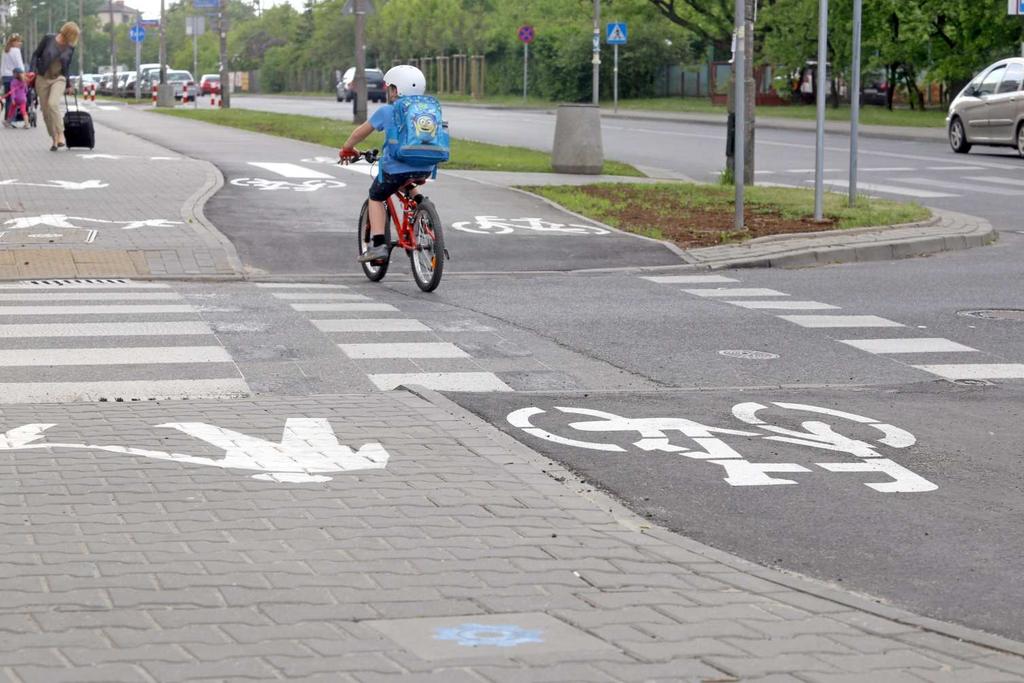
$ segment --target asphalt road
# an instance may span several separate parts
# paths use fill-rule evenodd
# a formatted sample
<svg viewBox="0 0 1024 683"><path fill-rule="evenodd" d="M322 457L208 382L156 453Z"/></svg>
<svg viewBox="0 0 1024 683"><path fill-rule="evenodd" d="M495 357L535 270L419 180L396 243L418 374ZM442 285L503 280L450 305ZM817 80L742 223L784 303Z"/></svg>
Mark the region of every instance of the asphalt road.
<svg viewBox="0 0 1024 683"><path fill-rule="evenodd" d="M907 200L988 218L998 230L1024 229L1019 204L1020 193L1024 188L1024 161L1011 149L975 147L969 155L956 155L945 142L882 139L865 137L860 140L858 184L863 192L894 199ZM695 123L605 118L602 124L602 139L606 158L628 162L658 174L682 176L701 181L713 181L725 166L725 126ZM488 109L446 105L444 110L454 136L500 144L516 145L547 151L551 149L555 127L555 115L546 111ZM756 182L811 188L815 163L815 132L761 129L756 132ZM247 96L234 99L235 107L315 115L351 120L351 105L320 98L278 98ZM848 182L849 136L830 133L826 139L826 181L830 189L844 193Z"/></svg>
<svg viewBox="0 0 1024 683"><path fill-rule="evenodd" d="M1003 221L1004 235L995 246L920 259L793 270L741 270L719 273L721 285L653 282L648 271L567 272L568 264L646 265L660 251L644 252L639 239L604 236L535 236L519 245L503 236L454 233L452 276L432 295L422 295L400 268L377 286L345 277L354 293L390 306L398 313L353 313L346 317L410 316L424 323L437 340L459 347L469 359L383 359L325 363L310 386L373 387L382 372L454 371L463 367L494 374L511 392L479 394L470 383L451 396L538 450L558 459L660 523L752 560L816 576L935 617L1022 639L1019 523L1023 500L1019 464L1023 383L1018 379L992 379L992 372L1019 373L1024 360L1024 320L971 315L978 310L1024 309L1024 289L1019 276L1024 238ZM207 214L233 240L253 273L297 278L356 273L344 256L367 178L312 161L324 148L172 120L155 136L162 145L215 162L229 182L207 206ZM557 406L601 410L632 418L687 418L702 425L755 432L760 436L713 434L753 464L786 463L795 471L767 474L798 483L736 487L723 480L725 466L684 454L639 450L637 434L584 432L570 427ZM257 349L251 384L272 393L302 386L288 364L317 368L330 346L307 325L294 321ZM429 191L456 221L465 204L505 217L535 215L567 222L558 212L482 186L446 180ZM772 432L732 416L733 405L756 402L769 407L766 421L806 431L806 421L829 424L839 433L872 444L881 460L843 442L838 450L766 439ZM306 192L240 187L230 180L271 174L253 163L288 163L323 172L347 186ZM871 467L885 459L920 477L935 490L884 492L866 485L888 481L884 472L830 471L818 463ZM561 436L617 444L624 451L613 453L548 442L507 423L510 412L536 406L535 424ZM880 420L913 434L913 442L877 443L885 431L833 415L774 411L773 402L813 405ZM856 318L852 327L812 327L807 314L874 316L870 324ZM801 148L779 147L770 158L780 169L799 169ZM503 135L539 137L536 120L504 127ZM988 205L994 221L1011 206L965 194L960 199ZM979 377L949 381L946 366L972 366ZM694 449L693 437L671 431L669 443ZM707 295L719 286L755 291L724 296ZM717 164L697 153L676 165ZM396 335L379 332L362 338L390 342ZM283 99L276 107L324 105ZM1011 170L1017 159L994 160ZM353 341L331 332L330 342Z"/></svg>

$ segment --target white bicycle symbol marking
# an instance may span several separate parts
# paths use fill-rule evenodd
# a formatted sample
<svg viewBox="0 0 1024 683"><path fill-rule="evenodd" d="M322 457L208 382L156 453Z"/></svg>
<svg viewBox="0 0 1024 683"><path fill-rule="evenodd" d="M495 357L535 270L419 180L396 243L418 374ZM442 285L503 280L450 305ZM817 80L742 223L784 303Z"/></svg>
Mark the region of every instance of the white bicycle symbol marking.
<svg viewBox="0 0 1024 683"><path fill-rule="evenodd" d="M772 403L778 409L823 415L850 421L876 430L883 435L875 443L851 438L835 432L826 422L811 420L801 422L802 432L770 424L758 417L758 413L771 408L758 403L748 402L735 405L731 413L740 421L768 433L708 426L686 418L630 418L599 410L570 407L555 407L561 413L598 418L593 420L569 423L568 427L580 432L636 432L641 438L631 444L642 451L671 453L721 466L725 471L724 481L733 486L762 486L796 484L796 480L772 477L769 473L798 473L812 471L798 463L755 463L747 460L717 435L760 437L766 440L849 454L860 460L852 462L819 462L813 464L827 471L836 473L873 472L888 475L893 481L864 484L870 488L885 493L933 492L938 486L877 452L880 445L898 449L907 448L916 443L914 435L904 429L860 415L811 405L791 403ZM532 424L531 418L547 412L537 407L528 407L511 412L506 419L512 425L533 436L553 443L609 453L626 453L626 449L614 443L587 441L560 436ZM685 446L671 442L669 433L677 433L693 442Z"/></svg>
<svg viewBox="0 0 1024 683"><path fill-rule="evenodd" d="M298 192L313 192L325 188L341 188L346 187L346 183L331 179L313 179L297 183L281 180L273 180L258 178L243 178L231 179L231 184L240 187L249 187L264 191L287 190Z"/></svg>
<svg viewBox="0 0 1024 683"><path fill-rule="evenodd" d="M497 235L513 233L517 230L527 230L536 232L581 235L601 235L610 234L610 231L600 227L580 224L565 224L549 221L539 218L526 218L504 219L493 216L475 216L473 221L466 221L454 222L451 227L457 230L475 234L492 234Z"/></svg>

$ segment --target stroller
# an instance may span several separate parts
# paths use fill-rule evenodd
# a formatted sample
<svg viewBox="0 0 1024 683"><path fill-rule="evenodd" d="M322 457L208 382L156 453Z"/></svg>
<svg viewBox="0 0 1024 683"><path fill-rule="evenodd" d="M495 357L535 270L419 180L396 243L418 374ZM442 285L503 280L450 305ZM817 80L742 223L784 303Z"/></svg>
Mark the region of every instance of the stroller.
<svg viewBox="0 0 1024 683"><path fill-rule="evenodd" d="M36 74L33 72L25 72L27 89L26 98L26 110L28 117L28 126L34 129L37 125L38 97L35 90L35 80ZM13 113L13 117L8 121L7 117L9 108L13 106L13 101L9 92L3 97L3 119L5 122L14 123L22 120L21 111L16 109Z"/></svg>

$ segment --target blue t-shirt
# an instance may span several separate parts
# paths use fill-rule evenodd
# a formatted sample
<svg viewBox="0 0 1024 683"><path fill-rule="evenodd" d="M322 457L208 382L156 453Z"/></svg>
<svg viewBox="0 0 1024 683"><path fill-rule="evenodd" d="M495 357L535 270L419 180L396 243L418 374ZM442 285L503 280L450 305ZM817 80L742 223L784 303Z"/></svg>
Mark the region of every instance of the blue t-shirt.
<svg viewBox="0 0 1024 683"><path fill-rule="evenodd" d="M397 133L395 129L394 108L392 104L385 104L375 111L368 121L376 130L385 132L385 140L380 161L380 168L382 172L390 175L404 173L419 173L425 176L433 173L433 167L425 169L421 166L411 166L398 160L394 156L394 151L391 140L397 140Z"/></svg>

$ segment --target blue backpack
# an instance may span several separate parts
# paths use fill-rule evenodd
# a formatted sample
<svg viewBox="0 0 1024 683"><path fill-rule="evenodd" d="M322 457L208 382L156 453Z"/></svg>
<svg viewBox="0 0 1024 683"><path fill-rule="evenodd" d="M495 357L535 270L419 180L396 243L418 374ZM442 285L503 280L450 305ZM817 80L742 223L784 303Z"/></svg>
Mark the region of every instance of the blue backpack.
<svg viewBox="0 0 1024 683"><path fill-rule="evenodd" d="M409 165L428 169L438 164L449 160L450 146L447 125L443 122L441 106L437 99L431 96L402 96L394 104L394 138L387 140L393 147L395 159Z"/></svg>

